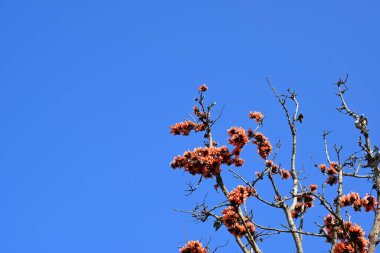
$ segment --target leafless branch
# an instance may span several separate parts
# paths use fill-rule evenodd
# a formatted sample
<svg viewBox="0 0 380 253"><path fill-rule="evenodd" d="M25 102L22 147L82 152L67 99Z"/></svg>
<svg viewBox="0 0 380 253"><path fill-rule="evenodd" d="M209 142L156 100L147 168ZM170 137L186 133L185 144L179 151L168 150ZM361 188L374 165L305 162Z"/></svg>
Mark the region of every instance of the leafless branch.
<svg viewBox="0 0 380 253"><path fill-rule="evenodd" d="M321 237L325 237L325 235L320 233L309 232L296 230L292 231L293 230L287 230L275 228L261 225L258 224L253 222L255 226L256 226L261 229L266 230L275 231L279 233L294 233L306 235L311 236Z"/></svg>

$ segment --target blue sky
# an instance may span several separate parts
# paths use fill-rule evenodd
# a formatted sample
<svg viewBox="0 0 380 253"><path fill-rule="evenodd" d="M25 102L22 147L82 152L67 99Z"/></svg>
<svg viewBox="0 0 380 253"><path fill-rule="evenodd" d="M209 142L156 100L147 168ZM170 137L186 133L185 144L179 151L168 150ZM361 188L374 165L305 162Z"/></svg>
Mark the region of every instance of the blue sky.
<svg viewBox="0 0 380 253"><path fill-rule="evenodd" d="M174 1L38 1L0 1L0 140L0 253L127 252L178 252L177 247L189 239L211 240L211 247L225 244L229 237L224 228L214 234L211 223L195 225L189 216L173 212L172 208L191 209L196 201L201 200L214 182L207 181L194 196L185 197L186 182L197 179L170 168L169 163L174 156L202 144L200 136L180 137L170 135L168 126L182 120L191 111L197 86L206 82L209 87L207 99L225 106L224 115L215 129L215 136L222 143L226 143L226 129L234 125L253 127L246 114L251 110L259 110L267 116L263 131L274 143L280 138L284 144L279 157L284 165L288 164L289 134L283 113L266 84L265 77L269 77L280 91L290 87L297 91L305 121L300 130L298 166L304 166L310 181L323 182L323 177L315 173L311 158L324 163L321 133L324 129L333 130L330 142L344 145L346 154L356 149L357 134L351 120L335 111L338 104L333 83L340 77L350 73L348 100L352 108L368 116L373 143L379 143L380 122L376 108L380 108L378 77L380 66L379 3L375 1L257 1L251 0L229 1ZM286 236L265 240L261 247L268 253L280 249L290 252L292 247ZM242 173L250 177L261 163L252 148L244 157L249 163ZM279 220L280 216L256 207L252 202L255 215L268 225ZM349 187L360 187L365 194L368 184L348 182ZM317 220L326 214L320 207L310 218ZM207 197L212 204L222 197L212 191ZM232 240L221 252L236 252ZM368 226L371 217L359 214L358 219ZM309 253L314 246L313 241L305 240L305 248ZM326 246L322 240L317 240L322 249Z"/></svg>

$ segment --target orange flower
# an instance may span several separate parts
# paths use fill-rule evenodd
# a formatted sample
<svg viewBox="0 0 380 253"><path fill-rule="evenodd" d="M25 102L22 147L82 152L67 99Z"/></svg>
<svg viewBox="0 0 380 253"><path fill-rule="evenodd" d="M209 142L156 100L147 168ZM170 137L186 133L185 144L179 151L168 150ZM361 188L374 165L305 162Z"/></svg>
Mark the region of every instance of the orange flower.
<svg viewBox="0 0 380 253"><path fill-rule="evenodd" d="M340 170L339 164L336 162L331 162L330 164L330 168L334 168L336 170Z"/></svg>
<svg viewBox="0 0 380 253"><path fill-rule="evenodd" d="M334 175L329 175L327 179L326 178L326 183L330 185L331 186L337 183L338 181L338 177Z"/></svg>
<svg viewBox="0 0 380 253"><path fill-rule="evenodd" d="M179 250L180 252L181 253L207 253L207 251L202 245L199 241L189 241L186 245Z"/></svg>
<svg viewBox="0 0 380 253"><path fill-rule="evenodd" d="M201 113L199 108L195 105L193 107L193 111L194 115L199 116L200 114Z"/></svg>
<svg viewBox="0 0 380 253"><path fill-rule="evenodd" d="M312 192L317 190L317 187L319 186L310 184L309 187L310 191L312 191Z"/></svg>
<svg viewBox="0 0 380 253"><path fill-rule="evenodd" d="M239 167L243 165L244 164L244 160L239 157L235 157L232 159L232 163L237 167Z"/></svg>
<svg viewBox="0 0 380 253"><path fill-rule="evenodd" d="M284 179L289 179L291 175L289 171L284 169L281 169L280 174L281 178Z"/></svg>
<svg viewBox="0 0 380 253"><path fill-rule="evenodd" d="M178 156L174 158L170 165L174 169L179 168L183 168L191 174L195 175L199 174L206 178L211 178L215 175L219 174L221 170L221 165L231 165L233 162L230 156L232 156L226 146L220 147L214 147L196 148L192 151L186 151L182 156Z"/></svg>
<svg viewBox="0 0 380 253"><path fill-rule="evenodd" d="M327 166L325 164L321 164L320 166L319 164L319 167L322 173L326 173L327 169Z"/></svg>
<svg viewBox="0 0 380 253"><path fill-rule="evenodd" d="M222 211L223 216L222 219L223 224L227 227L228 231L235 236L240 237L244 236L247 232L247 231L243 223L235 209L235 207L231 206ZM255 227L253 223L246 218L245 217L245 222L248 228L252 233L255 232Z"/></svg>
<svg viewBox="0 0 380 253"><path fill-rule="evenodd" d="M201 131L203 131L205 126L203 125L205 124L198 124L192 121L186 120L187 121L177 123L174 125L170 126L170 133L174 135L182 135L186 136L189 135L190 131L195 130L196 132Z"/></svg>
<svg viewBox="0 0 380 253"><path fill-rule="evenodd" d="M231 145L241 148L249 142L249 140L244 129L240 127L231 127L228 131L227 129L228 134L230 137L228 140Z"/></svg>
<svg viewBox="0 0 380 253"><path fill-rule="evenodd" d="M263 159L267 159L267 158L272 150L272 147L268 139L261 133L257 132L258 133L253 133L253 138L256 139L252 142L258 146L258 151L257 151L259 154Z"/></svg>
<svg viewBox="0 0 380 253"><path fill-rule="evenodd" d="M314 206L314 196L313 196L309 193L303 193L302 195L298 196L297 197L297 202L295 207L294 210L292 210L291 214L293 218L298 218L299 216L307 211L307 209Z"/></svg>
<svg viewBox="0 0 380 253"><path fill-rule="evenodd" d="M331 242L331 238L333 238L335 232L337 232L338 238L340 241L335 244L333 250L334 253L363 253L367 252L367 246L369 242L364 236L365 234L362 228L356 224L353 224L349 222L344 221L343 225L339 223L331 213L324 218L324 225L327 232L330 237L327 240L327 242ZM344 232L347 231L347 233Z"/></svg>
<svg viewBox="0 0 380 253"><path fill-rule="evenodd" d="M245 203L247 198L254 195L256 192L255 190L250 188L239 185L239 186L230 192L230 193L228 197L228 201L233 205L240 205Z"/></svg>
<svg viewBox="0 0 380 253"><path fill-rule="evenodd" d="M260 112L258 112L254 111L256 112L251 112L249 113L249 117L250 119L254 119L257 123L261 124L264 118L264 115Z"/></svg>
<svg viewBox="0 0 380 253"><path fill-rule="evenodd" d="M205 129L205 124L201 123L203 124L199 124L195 129L196 132L204 131Z"/></svg>
<svg viewBox="0 0 380 253"><path fill-rule="evenodd" d="M204 84L198 87L198 89L199 91L204 92L208 90L208 86L207 88L206 84Z"/></svg>
<svg viewBox="0 0 380 253"><path fill-rule="evenodd" d="M375 209L376 202L375 197L368 195L370 194L365 194L367 195L361 200L362 204L364 207L366 212L368 212Z"/></svg>
<svg viewBox="0 0 380 253"><path fill-rule="evenodd" d="M266 160L266 167L271 167L274 163L272 160Z"/></svg>
<svg viewBox="0 0 380 253"><path fill-rule="evenodd" d="M345 196L341 196L339 200L339 203L341 207L353 206L351 207L353 207L355 211L360 211L362 206L362 202L358 193L356 193L352 192Z"/></svg>
<svg viewBox="0 0 380 253"><path fill-rule="evenodd" d="M270 173L273 174L278 174L279 172L279 166L274 164L272 160L267 160L266 163L266 167L270 169Z"/></svg>
<svg viewBox="0 0 380 253"><path fill-rule="evenodd" d="M299 212L295 211L297 210L292 210L291 213L291 217L295 219L297 219L299 216Z"/></svg>
<svg viewBox="0 0 380 253"><path fill-rule="evenodd" d="M333 252L336 253L353 253L357 252L355 250L350 243L346 242L340 242L336 244L335 245L333 249Z"/></svg>

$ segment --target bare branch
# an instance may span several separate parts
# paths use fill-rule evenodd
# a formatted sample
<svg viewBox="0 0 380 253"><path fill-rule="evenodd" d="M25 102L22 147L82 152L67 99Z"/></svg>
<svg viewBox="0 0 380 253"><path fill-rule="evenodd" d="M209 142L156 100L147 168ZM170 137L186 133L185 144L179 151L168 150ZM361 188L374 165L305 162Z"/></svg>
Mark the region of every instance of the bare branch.
<svg viewBox="0 0 380 253"><path fill-rule="evenodd" d="M306 235L310 236L323 237L327 237L323 234L318 233L310 232L295 230L287 230L281 229L270 227L265 226L261 225L258 224L253 222L255 226L257 226L259 228L264 230L275 231L279 233L294 233Z"/></svg>
<svg viewBox="0 0 380 253"><path fill-rule="evenodd" d="M197 190L202 181L202 178L204 177L201 176L198 181L198 182L194 187L191 182L187 183L188 189L186 191L190 193L186 194L186 196L188 196L192 194L193 192Z"/></svg>

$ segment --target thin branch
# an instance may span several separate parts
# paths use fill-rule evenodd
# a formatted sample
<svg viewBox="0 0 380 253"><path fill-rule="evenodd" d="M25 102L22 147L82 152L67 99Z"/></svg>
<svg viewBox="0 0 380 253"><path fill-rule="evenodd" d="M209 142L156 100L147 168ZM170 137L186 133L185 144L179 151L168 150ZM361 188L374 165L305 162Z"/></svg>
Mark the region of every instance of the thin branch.
<svg viewBox="0 0 380 253"><path fill-rule="evenodd" d="M330 164L331 164L331 160L330 157L328 150L327 137L328 134L332 132L331 131L327 132L325 129L322 134L324 143L326 157L329 163Z"/></svg>
<svg viewBox="0 0 380 253"><path fill-rule="evenodd" d="M202 181L203 177L201 176L198 181L198 182L194 187L191 182L187 183L188 189L185 191L190 192L188 193L184 196L188 196L190 195L197 190Z"/></svg>
<svg viewBox="0 0 380 253"><path fill-rule="evenodd" d="M258 224L253 222L255 226L257 226L259 228L264 230L275 231L279 233L294 233L306 235L311 236L321 237L325 237L325 235L323 234L318 233L310 232L295 230L287 230L281 229L270 227L265 226L261 225Z"/></svg>

